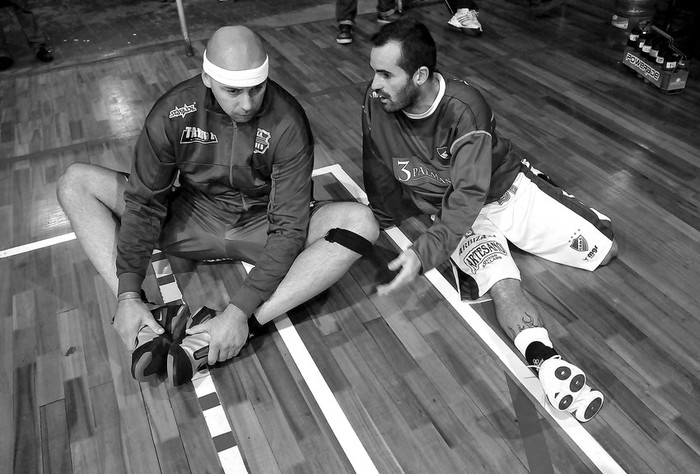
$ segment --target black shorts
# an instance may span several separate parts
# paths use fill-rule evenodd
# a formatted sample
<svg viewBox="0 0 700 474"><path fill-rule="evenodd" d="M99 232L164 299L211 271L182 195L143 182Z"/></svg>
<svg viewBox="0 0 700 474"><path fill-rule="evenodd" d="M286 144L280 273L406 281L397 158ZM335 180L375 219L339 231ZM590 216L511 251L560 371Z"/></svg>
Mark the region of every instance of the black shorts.
<svg viewBox="0 0 700 474"><path fill-rule="evenodd" d="M169 206L169 213L162 229L158 245L161 251L167 254L192 260L236 260L254 264L265 246L268 238L268 230L267 209L263 207L243 214L232 224L230 220L223 219L201 204L176 192ZM310 203L312 214L326 202L321 203Z"/></svg>

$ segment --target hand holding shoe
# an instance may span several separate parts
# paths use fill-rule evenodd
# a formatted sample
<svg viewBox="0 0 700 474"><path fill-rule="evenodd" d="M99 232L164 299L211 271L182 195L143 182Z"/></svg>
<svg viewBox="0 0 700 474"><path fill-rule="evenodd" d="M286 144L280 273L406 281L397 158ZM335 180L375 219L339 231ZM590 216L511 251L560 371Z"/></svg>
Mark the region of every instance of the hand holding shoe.
<svg viewBox="0 0 700 474"><path fill-rule="evenodd" d="M249 333L248 324L248 318L240 309L233 305L228 305L223 312L215 317L199 325L192 327L185 332L189 335L207 333L209 337L208 365L213 365L217 362L222 362L232 358L238 354L247 341Z"/></svg>
<svg viewBox="0 0 700 474"><path fill-rule="evenodd" d="M155 320L152 314L139 296L125 299L119 299L113 322L115 330L116 330L126 346L130 351L134 350L137 344L137 336L141 328L148 326L151 330L157 334L163 334L163 329Z"/></svg>

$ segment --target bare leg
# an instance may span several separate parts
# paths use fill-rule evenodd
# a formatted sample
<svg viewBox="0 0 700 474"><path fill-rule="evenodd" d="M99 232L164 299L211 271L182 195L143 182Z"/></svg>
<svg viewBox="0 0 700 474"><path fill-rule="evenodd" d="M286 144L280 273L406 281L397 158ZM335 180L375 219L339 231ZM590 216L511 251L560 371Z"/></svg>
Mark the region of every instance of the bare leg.
<svg viewBox="0 0 700 474"><path fill-rule="evenodd" d="M538 313L531 301L527 298L522 288L521 282L516 279L504 279L493 285L489 292L494 302L497 318L501 327L512 340L522 331L529 328L538 327L544 327L544 323Z"/></svg>
<svg viewBox="0 0 700 474"><path fill-rule="evenodd" d="M272 296L254 312L259 323L264 324L291 309L307 301L329 287L341 278L360 255L336 243L328 242L324 237L328 230L336 227L352 231L373 243L378 238L379 232L378 226L370 209L362 204L349 202L340 202L325 205L314 214L310 222L307 246L300 254Z"/></svg>
<svg viewBox="0 0 700 474"><path fill-rule="evenodd" d="M123 193L126 181L120 173L94 165L78 163L70 166L59 180L58 187L58 199L68 218L79 242L90 260L115 294L118 290L118 281L116 273L116 238L118 231L118 223L124 209Z"/></svg>

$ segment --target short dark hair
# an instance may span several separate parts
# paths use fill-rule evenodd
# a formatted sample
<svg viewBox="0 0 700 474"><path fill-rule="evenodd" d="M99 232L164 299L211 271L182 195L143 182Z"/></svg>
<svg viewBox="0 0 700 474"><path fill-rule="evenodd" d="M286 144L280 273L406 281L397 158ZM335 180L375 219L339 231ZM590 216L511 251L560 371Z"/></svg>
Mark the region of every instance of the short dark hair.
<svg viewBox="0 0 700 474"><path fill-rule="evenodd" d="M435 42L426 25L410 17L405 17L394 22L384 25L371 39L373 46L378 47L383 46L392 41L399 43L401 48L401 55L398 66L411 75L423 66L428 68L431 78L436 69L436 58L437 54Z"/></svg>

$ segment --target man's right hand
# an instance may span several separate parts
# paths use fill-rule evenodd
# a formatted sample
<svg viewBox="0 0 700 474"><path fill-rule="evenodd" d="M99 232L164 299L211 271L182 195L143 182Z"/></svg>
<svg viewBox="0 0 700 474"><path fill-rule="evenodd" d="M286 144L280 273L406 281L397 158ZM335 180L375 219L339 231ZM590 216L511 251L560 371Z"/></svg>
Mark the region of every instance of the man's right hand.
<svg viewBox="0 0 700 474"><path fill-rule="evenodd" d="M130 299L125 299L118 302L113 324L119 335L128 349L132 352L136 347L138 332L145 326L149 326L156 334L162 334L164 330L156 321L144 302L139 298L134 298Z"/></svg>

